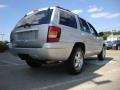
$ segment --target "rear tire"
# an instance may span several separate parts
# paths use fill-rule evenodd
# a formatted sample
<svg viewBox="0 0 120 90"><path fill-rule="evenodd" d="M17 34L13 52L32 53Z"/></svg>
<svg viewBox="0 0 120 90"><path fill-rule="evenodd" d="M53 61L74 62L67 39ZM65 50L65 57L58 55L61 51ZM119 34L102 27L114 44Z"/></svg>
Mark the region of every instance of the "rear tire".
<svg viewBox="0 0 120 90"><path fill-rule="evenodd" d="M79 47L75 47L72 52L68 61L67 60L67 65L68 71L72 74L77 74L81 72L84 64L84 55L83 50Z"/></svg>
<svg viewBox="0 0 120 90"><path fill-rule="evenodd" d="M118 50L120 50L120 46L118 46Z"/></svg>
<svg viewBox="0 0 120 90"><path fill-rule="evenodd" d="M28 66L30 66L32 68L36 68L41 67L42 64L41 63L37 61L32 59L33 58L27 58L29 59L25 60Z"/></svg>
<svg viewBox="0 0 120 90"><path fill-rule="evenodd" d="M120 46L116 46L116 50L120 50Z"/></svg>
<svg viewBox="0 0 120 90"><path fill-rule="evenodd" d="M105 46L103 46L102 50L99 55L98 53L98 56L97 56L100 61L101 61L105 60L106 53Z"/></svg>

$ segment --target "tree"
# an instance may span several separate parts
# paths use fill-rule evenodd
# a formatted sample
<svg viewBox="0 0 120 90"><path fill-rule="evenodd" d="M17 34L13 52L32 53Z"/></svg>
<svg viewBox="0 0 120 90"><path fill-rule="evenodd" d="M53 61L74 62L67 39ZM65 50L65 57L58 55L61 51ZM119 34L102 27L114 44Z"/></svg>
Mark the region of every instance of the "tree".
<svg viewBox="0 0 120 90"><path fill-rule="evenodd" d="M109 31L105 32L103 32L103 36L102 36L104 40L106 40L108 36L109 37L111 34L111 32Z"/></svg>
<svg viewBox="0 0 120 90"><path fill-rule="evenodd" d="M102 33L104 34L102 36L104 40L107 40L107 36L108 37L113 33L113 35L120 35L120 31L115 32L117 31L116 30L113 32L107 31Z"/></svg>

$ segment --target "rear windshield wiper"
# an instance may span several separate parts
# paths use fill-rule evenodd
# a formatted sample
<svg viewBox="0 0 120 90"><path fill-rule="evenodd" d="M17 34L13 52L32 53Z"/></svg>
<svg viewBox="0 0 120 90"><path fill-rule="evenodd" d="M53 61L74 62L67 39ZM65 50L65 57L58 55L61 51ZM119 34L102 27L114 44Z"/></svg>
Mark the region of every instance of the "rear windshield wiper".
<svg viewBox="0 0 120 90"><path fill-rule="evenodd" d="M23 28L28 27L29 27L33 25L39 25L39 23L33 24L26 23L17 27L15 28L25 27Z"/></svg>

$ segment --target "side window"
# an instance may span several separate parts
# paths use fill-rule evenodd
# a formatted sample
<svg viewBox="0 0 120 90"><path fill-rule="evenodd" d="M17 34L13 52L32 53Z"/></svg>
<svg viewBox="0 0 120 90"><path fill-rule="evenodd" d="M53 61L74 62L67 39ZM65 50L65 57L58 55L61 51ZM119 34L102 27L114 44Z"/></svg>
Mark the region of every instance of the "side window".
<svg viewBox="0 0 120 90"><path fill-rule="evenodd" d="M79 19L80 25L80 29L85 32L91 33L89 28L85 20L81 19L80 17Z"/></svg>
<svg viewBox="0 0 120 90"><path fill-rule="evenodd" d="M89 23L88 24L90 28L91 33L95 36L98 36L98 34L94 27Z"/></svg>
<svg viewBox="0 0 120 90"><path fill-rule="evenodd" d="M77 28L77 23L74 15L66 12L64 11L60 11L60 24L67 26L74 27L72 28Z"/></svg>

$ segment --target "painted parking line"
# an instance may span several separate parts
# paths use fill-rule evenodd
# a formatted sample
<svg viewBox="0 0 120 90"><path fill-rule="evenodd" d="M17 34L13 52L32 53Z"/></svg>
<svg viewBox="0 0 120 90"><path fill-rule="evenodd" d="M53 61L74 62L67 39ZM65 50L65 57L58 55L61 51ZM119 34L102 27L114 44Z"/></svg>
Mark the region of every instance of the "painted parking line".
<svg viewBox="0 0 120 90"><path fill-rule="evenodd" d="M14 66L18 66L27 65L25 64L20 64L16 65L18 64L14 65L9 65L11 64L7 65L0 65L0 67L5 67Z"/></svg>
<svg viewBox="0 0 120 90"><path fill-rule="evenodd" d="M7 66L16 65L14 66L19 65L25 65L23 62L23 64L15 62L9 61L0 61L0 62L4 64L0 64L0 66Z"/></svg>
<svg viewBox="0 0 120 90"><path fill-rule="evenodd" d="M90 79L94 77L92 74L91 76L83 77L85 78L76 79L64 82L57 83L52 85L45 86L40 88L35 88L29 90L44 90L53 88L64 85L69 84L75 83L76 82L80 82Z"/></svg>
<svg viewBox="0 0 120 90"><path fill-rule="evenodd" d="M80 82L78 83L89 80L94 77L96 77L94 75L90 75L79 79L69 80L71 81L62 82L50 85L45 86L38 88L28 89L31 90L48 90L46 89L50 90L48 89L52 90L54 88L59 87L64 85L73 84L77 82ZM120 70L118 69L113 69L110 71L108 71L104 73L106 75L117 72L119 71L120 73ZM104 77L104 76L103 75L103 77Z"/></svg>
<svg viewBox="0 0 120 90"><path fill-rule="evenodd" d="M4 63L13 65L17 65L19 64L11 61L1 61Z"/></svg>
<svg viewBox="0 0 120 90"><path fill-rule="evenodd" d="M110 60L112 61L103 60L105 61L93 60L87 60L86 63L95 65L102 66L100 65L105 65L107 63L114 63L115 61Z"/></svg>

